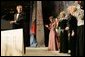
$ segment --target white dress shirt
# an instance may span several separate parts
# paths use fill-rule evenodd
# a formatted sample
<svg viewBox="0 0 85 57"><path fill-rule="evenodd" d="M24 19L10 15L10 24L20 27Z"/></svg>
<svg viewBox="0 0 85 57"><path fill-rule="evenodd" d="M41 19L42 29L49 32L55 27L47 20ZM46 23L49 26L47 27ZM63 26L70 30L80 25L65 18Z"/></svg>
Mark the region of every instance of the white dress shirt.
<svg viewBox="0 0 85 57"><path fill-rule="evenodd" d="M17 14L16 18L16 22L18 20L19 14Z"/></svg>

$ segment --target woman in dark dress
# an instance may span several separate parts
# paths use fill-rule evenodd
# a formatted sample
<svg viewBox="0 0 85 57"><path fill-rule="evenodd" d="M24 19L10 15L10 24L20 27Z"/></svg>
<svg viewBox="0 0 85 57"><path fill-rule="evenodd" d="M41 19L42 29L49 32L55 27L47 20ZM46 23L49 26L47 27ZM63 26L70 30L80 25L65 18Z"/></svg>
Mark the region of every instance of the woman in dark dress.
<svg viewBox="0 0 85 57"><path fill-rule="evenodd" d="M67 24L67 20L65 18L65 12L61 12L60 15L60 17L59 26L61 30L60 35L60 53L63 52L64 53L68 53L68 31L66 30Z"/></svg>

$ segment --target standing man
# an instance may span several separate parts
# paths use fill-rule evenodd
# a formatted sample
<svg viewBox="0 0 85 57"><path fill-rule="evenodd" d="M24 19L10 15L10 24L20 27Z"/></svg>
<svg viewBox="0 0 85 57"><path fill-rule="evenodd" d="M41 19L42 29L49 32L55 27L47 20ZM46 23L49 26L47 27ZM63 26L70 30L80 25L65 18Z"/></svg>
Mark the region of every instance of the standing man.
<svg viewBox="0 0 85 57"><path fill-rule="evenodd" d="M11 24L14 26L11 28L15 29L19 29L22 28L23 29L24 41L24 47L27 46L29 41L28 38L29 33L28 30L29 30L27 22L29 22L25 20L27 20L25 12L23 12L23 6L21 5L17 5L16 7L17 13L14 14L14 20L10 21L10 25ZM25 49L26 48L24 48L24 49Z"/></svg>
<svg viewBox="0 0 85 57"><path fill-rule="evenodd" d="M71 56L76 56L76 45L77 33L77 19L74 15L73 17L73 13L76 11L76 7L74 6L69 6L68 9L67 9L69 14L68 19L68 24L70 36L70 44Z"/></svg>
<svg viewBox="0 0 85 57"><path fill-rule="evenodd" d="M9 22L11 23L9 24L13 24L13 29L23 28L24 24L25 14L24 14L22 5L17 5L16 8L17 12L18 13L14 14L14 20Z"/></svg>
<svg viewBox="0 0 85 57"><path fill-rule="evenodd" d="M76 52L77 52L76 56L84 56L84 11L82 7L78 9L77 9L73 15L77 18L78 23L77 24L77 48Z"/></svg>

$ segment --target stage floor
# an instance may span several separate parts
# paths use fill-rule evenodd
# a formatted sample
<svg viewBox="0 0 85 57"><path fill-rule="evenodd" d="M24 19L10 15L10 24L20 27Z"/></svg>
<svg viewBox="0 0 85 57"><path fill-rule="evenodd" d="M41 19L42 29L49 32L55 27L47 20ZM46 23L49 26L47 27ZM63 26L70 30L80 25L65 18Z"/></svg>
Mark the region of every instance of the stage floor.
<svg viewBox="0 0 85 57"><path fill-rule="evenodd" d="M26 54L25 52L24 56L70 56L70 54L68 53L59 53L59 51L48 51L48 47L26 47Z"/></svg>

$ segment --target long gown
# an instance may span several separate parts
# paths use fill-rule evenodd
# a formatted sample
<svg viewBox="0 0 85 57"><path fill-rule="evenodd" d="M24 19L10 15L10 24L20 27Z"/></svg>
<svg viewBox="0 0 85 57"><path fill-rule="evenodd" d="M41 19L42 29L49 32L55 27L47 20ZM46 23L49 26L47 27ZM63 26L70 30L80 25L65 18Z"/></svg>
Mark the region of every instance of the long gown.
<svg viewBox="0 0 85 57"><path fill-rule="evenodd" d="M58 37L55 30L54 31L55 25L56 24L50 23L50 28L49 39L48 50L53 51L59 50L58 49ZM56 36L57 36L57 37L56 38Z"/></svg>
<svg viewBox="0 0 85 57"><path fill-rule="evenodd" d="M61 20L59 23L59 27L61 28L60 37L60 52L67 53L68 51L68 31L66 30L65 29L67 25L67 20L65 19L66 20Z"/></svg>

